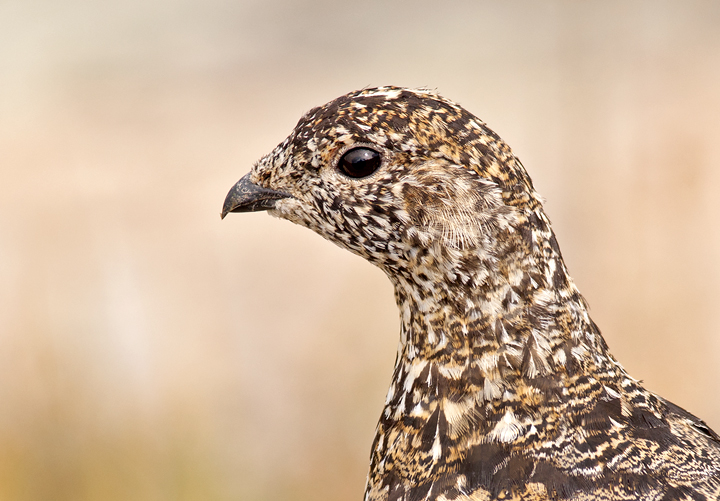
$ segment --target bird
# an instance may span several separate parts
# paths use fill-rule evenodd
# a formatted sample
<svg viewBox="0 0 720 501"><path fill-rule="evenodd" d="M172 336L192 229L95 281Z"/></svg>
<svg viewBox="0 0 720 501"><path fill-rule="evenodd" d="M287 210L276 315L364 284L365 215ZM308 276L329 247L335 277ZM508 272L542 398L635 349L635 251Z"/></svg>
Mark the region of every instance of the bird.
<svg viewBox="0 0 720 501"><path fill-rule="evenodd" d="M597 500L720 500L720 437L702 419L646 389L614 359L567 269L552 227L527 171L508 145L479 118L432 90L386 86L353 91L305 113L289 136L259 161L229 190L221 214L262 211L308 228L382 269L392 283L400 318L400 341L391 381L372 447L364 501Z"/></svg>

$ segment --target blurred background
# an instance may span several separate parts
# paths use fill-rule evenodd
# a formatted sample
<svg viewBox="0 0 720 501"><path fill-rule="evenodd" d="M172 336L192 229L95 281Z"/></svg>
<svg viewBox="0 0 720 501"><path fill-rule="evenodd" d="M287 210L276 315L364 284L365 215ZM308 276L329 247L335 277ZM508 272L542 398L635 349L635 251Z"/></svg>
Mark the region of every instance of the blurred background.
<svg viewBox="0 0 720 501"><path fill-rule="evenodd" d="M649 388L720 427L720 3L701 1L411 1L149 0L101 1L0 0L0 500L361 500L374 430L388 386L398 338L398 320L390 284L379 270L304 229L262 214L232 215L221 222L219 214L226 192L258 159L286 137L302 113L351 90L376 85L429 86L480 116L514 148L543 194L568 266L617 359Z"/></svg>

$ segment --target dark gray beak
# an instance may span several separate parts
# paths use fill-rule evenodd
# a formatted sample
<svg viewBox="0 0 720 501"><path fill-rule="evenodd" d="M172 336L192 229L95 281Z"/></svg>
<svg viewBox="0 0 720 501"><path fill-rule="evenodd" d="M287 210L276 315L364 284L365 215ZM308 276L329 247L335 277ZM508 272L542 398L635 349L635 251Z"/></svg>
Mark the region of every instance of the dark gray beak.
<svg viewBox="0 0 720 501"><path fill-rule="evenodd" d="M221 217L224 218L229 212L245 212L262 211L274 208L276 201L281 199L290 197L290 195L280 192L258 186L250 181L250 172L239 180L228 193L224 202Z"/></svg>

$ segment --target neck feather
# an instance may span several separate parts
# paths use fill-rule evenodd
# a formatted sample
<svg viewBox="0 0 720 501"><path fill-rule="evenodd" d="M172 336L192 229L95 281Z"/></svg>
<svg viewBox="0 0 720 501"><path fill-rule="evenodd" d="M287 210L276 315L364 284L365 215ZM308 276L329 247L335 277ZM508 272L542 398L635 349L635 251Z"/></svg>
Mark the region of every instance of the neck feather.
<svg viewBox="0 0 720 501"><path fill-rule="evenodd" d="M411 254L406 267L389 270L401 316L401 337L393 378L374 442L367 494L369 500L395 485L419 485L445 478L461 482L463 477L453 474L465 460L467 452L480 444L495 444L505 450L552 435L560 424L544 420L549 408L568 404L570 394L579 406L591 405L601 392L622 392L621 385L635 384L609 353L599 331L588 315L587 305L569 277L554 236L543 213L538 211L496 236L493 256L477 248L449 248L430 245Z"/></svg>

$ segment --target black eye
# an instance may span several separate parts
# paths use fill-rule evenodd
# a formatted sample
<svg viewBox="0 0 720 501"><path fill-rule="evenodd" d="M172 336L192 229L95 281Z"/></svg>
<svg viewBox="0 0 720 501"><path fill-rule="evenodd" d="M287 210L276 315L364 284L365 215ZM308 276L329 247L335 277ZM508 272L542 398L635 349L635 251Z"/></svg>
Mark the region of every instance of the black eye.
<svg viewBox="0 0 720 501"><path fill-rule="evenodd" d="M382 160L380 153L369 148L363 147L357 147L346 152L339 160L338 165L339 170L346 175L353 178L361 178L366 177L372 174L380 167Z"/></svg>

